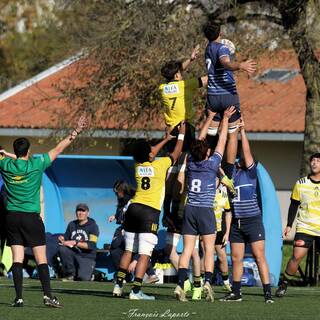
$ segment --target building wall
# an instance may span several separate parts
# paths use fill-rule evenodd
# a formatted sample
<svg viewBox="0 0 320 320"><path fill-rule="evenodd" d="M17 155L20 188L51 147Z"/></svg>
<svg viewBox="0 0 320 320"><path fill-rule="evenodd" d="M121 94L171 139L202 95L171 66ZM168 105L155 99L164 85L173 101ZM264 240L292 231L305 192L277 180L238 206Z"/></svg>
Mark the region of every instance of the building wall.
<svg viewBox="0 0 320 320"><path fill-rule="evenodd" d="M251 144L253 152L257 160L261 162L270 174L272 178L277 190L291 190L295 182L300 176L300 168L303 143L301 142L289 142L283 141L279 142L275 141L252 141Z"/></svg>

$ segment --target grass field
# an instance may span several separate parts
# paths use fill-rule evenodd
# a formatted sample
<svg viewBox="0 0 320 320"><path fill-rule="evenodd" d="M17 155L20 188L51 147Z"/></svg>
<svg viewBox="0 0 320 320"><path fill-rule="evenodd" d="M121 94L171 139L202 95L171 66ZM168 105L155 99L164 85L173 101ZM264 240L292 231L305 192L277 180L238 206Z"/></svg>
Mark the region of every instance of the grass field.
<svg viewBox="0 0 320 320"><path fill-rule="evenodd" d="M261 288L243 288L244 301L240 303L225 303L217 301L211 304L204 301L181 303L175 300L172 296L174 285L149 286L144 289L145 293L153 293L156 297L157 301L135 301L113 298L111 294L113 284L104 282L71 282L65 283L57 281L52 282L54 293L64 305L64 309L50 309L43 306L39 280L24 280L24 294L25 308L11 308L9 303L15 295L12 280L0 280L0 320L11 320L16 319L30 320L53 319L57 320L74 319L80 320L85 319L120 319L195 319L254 320L297 319L320 319L320 288L290 288L287 296L282 299L277 299L273 305L264 304ZM224 294L220 287L216 287L216 298L222 297Z"/></svg>

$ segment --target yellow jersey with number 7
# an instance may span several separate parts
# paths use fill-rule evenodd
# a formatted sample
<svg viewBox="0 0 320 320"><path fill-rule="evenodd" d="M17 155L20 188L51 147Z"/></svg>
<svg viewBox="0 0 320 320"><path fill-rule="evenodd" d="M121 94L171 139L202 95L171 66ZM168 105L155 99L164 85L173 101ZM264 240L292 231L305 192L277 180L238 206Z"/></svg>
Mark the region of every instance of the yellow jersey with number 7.
<svg viewBox="0 0 320 320"><path fill-rule="evenodd" d="M165 194L165 186L166 176L168 168L172 165L172 161L170 157L161 157L151 162L137 163L135 165L135 176L137 187L135 195L131 201L131 203L137 203L146 205L151 207L157 210L161 210Z"/></svg>
<svg viewBox="0 0 320 320"><path fill-rule="evenodd" d="M186 121L194 126L195 124L195 110L193 106L193 97L197 88L202 87L202 83L200 86L201 79L193 78L188 80L174 81L160 85L159 88L161 95L162 102L164 107L164 116L166 125L172 127L172 128L178 125L182 121Z"/></svg>

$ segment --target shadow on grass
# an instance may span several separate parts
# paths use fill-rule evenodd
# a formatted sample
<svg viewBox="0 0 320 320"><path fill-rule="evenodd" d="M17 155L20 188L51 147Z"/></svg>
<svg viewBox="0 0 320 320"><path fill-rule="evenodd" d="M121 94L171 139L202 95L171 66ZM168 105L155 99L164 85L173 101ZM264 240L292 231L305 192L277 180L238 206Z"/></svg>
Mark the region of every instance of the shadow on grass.
<svg viewBox="0 0 320 320"><path fill-rule="evenodd" d="M109 297L113 298L112 293L113 292L98 290L83 289L59 288L53 288L51 292L63 294L77 295L81 295L85 296L85 295L101 297ZM39 286L29 286L25 288L24 287L24 291L39 291Z"/></svg>

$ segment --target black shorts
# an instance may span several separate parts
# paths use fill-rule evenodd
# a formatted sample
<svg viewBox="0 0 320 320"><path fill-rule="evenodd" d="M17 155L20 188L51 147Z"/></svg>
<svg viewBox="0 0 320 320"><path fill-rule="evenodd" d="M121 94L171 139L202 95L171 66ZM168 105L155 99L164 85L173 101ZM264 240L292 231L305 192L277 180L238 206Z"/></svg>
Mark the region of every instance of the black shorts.
<svg viewBox="0 0 320 320"><path fill-rule="evenodd" d="M188 123L186 123L186 130L184 140L183 147L182 151L185 152L189 151L192 143L195 139L195 128L191 125ZM171 153L174 151L177 141L179 133L179 129L178 126L180 125L178 125L174 127L174 128L170 133L171 135L176 137L166 143L165 147L168 152Z"/></svg>
<svg viewBox="0 0 320 320"><path fill-rule="evenodd" d="M223 240L223 238L225 234L226 233L222 231L218 231L220 232L217 232L216 236L215 245L224 245Z"/></svg>
<svg viewBox="0 0 320 320"><path fill-rule="evenodd" d="M261 215L245 218L233 218L232 220L230 232L230 243L250 243L255 242L261 240L265 240L265 232Z"/></svg>
<svg viewBox="0 0 320 320"><path fill-rule="evenodd" d="M6 216L7 242L8 246L16 245L20 245L26 247L31 247L31 248L44 245L46 244L45 232L45 228L42 219L38 213L14 212L8 212Z"/></svg>
<svg viewBox="0 0 320 320"><path fill-rule="evenodd" d="M314 240L316 241L316 244L317 248L320 248L320 237L298 232L298 233L295 234L294 243L294 247L300 247L309 249L312 245Z"/></svg>
<svg viewBox="0 0 320 320"><path fill-rule="evenodd" d="M237 111L230 117L229 122L230 123L237 121L241 116L240 105L239 96L236 94L227 94L225 95L208 95L207 98L206 105L206 109L208 109L214 112L216 112L216 114L213 119L215 121L219 122L222 120L224 111L229 107L234 105Z"/></svg>
<svg viewBox="0 0 320 320"><path fill-rule="evenodd" d="M185 235L204 235L215 234L216 230L216 222L214 214L212 208L206 207L198 207L187 205L185 207L184 219L183 217L182 234Z"/></svg>
<svg viewBox="0 0 320 320"><path fill-rule="evenodd" d="M160 211L146 205L137 203L131 203L128 208L125 214L124 225L124 230L128 232L137 233L150 233L157 234L159 222Z"/></svg>

